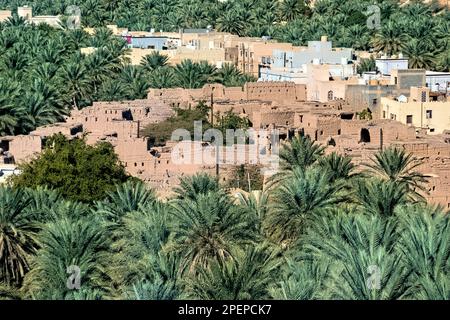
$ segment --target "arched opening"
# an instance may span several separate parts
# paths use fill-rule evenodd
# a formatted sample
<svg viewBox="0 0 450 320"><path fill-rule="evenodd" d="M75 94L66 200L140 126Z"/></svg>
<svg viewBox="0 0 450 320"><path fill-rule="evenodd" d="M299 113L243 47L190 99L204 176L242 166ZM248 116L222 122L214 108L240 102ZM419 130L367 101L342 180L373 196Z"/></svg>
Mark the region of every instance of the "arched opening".
<svg viewBox="0 0 450 320"><path fill-rule="evenodd" d="M368 129L364 128L362 130L361 128L360 141L360 142L369 143L370 141L370 133Z"/></svg>
<svg viewBox="0 0 450 320"><path fill-rule="evenodd" d="M290 129L289 128L288 133L289 140L292 140L292 137L296 136L295 135L295 129Z"/></svg>
<svg viewBox="0 0 450 320"><path fill-rule="evenodd" d="M330 138L328 142L328 145L331 146L335 147L336 145L336 143L334 139L332 138Z"/></svg>

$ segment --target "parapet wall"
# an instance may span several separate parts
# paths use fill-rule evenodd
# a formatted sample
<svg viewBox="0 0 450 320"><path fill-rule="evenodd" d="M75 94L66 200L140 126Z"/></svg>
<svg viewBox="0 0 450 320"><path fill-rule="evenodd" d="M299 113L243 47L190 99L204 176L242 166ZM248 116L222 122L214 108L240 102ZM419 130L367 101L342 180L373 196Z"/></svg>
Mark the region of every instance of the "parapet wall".
<svg viewBox="0 0 450 320"><path fill-rule="evenodd" d="M228 100L232 101L251 100L272 101L287 102L302 101L306 100L306 85L299 85L292 82L252 82L244 84L244 87L226 87L220 84L207 84L201 89L184 89L180 88L172 89L150 89L148 93L148 99L158 99L163 101L182 104L187 102L190 103L201 100L208 101L212 98L215 100Z"/></svg>
<svg viewBox="0 0 450 320"><path fill-rule="evenodd" d="M42 140L40 136L30 135L22 135L18 136L15 136L13 140L10 143L10 151L14 157L14 161L17 163L21 163L21 162L30 160L34 156L42 151Z"/></svg>

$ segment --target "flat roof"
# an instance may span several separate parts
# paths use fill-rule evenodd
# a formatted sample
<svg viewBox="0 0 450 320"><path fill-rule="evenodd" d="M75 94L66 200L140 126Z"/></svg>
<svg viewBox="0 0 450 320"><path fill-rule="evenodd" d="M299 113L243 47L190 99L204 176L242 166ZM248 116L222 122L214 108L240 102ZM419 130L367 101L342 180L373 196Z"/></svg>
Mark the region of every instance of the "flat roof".
<svg viewBox="0 0 450 320"><path fill-rule="evenodd" d="M397 60L408 61L408 58L377 58L375 59L376 61L379 60L386 61L393 60L393 61Z"/></svg>
<svg viewBox="0 0 450 320"><path fill-rule="evenodd" d="M427 69L426 74L427 75L442 76L450 76L450 72L445 72L429 71Z"/></svg>
<svg viewBox="0 0 450 320"><path fill-rule="evenodd" d="M132 38L157 38L166 39L171 38L167 36L155 35L147 34L149 35L133 35L129 34L131 35L121 35L121 37L128 37L128 36ZM176 39L178 38L173 38Z"/></svg>

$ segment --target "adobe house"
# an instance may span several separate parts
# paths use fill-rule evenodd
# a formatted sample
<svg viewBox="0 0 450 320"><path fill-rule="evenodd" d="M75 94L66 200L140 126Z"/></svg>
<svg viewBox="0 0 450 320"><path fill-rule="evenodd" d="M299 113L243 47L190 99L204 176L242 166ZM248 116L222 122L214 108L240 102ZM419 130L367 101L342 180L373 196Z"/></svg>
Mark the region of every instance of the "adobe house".
<svg viewBox="0 0 450 320"><path fill-rule="evenodd" d="M388 81L382 80L369 80L362 84L346 84L345 99L349 105L357 111L360 111L364 109L369 109L376 117L380 117L381 102L381 98L393 95L398 96L403 95L408 96L410 92L410 87L416 86L425 86L425 70L407 69L409 70L391 70L391 75Z"/></svg>
<svg viewBox="0 0 450 320"><path fill-rule="evenodd" d="M149 90L148 99L118 102L96 102L90 107L73 111L65 122L39 127L28 135L0 138L0 165L13 165L27 160L41 152L47 137L59 132L70 138L76 138L86 134L88 143L94 144L101 140L111 143L120 160L130 174L140 178L153 187L162 195L168 196L181 177L199 172L218 173L222 180L236 164L255 164L255 154L272 156L273 147L268 140L275 130L280 131L280 140L288 140L298 134L307 135L319 143L328 146L326 153L335 151L351 157L354 163L365 163L378 151L392 145L398 145L425 162L419 169L431 177L428 185L429 193L425 196L431 203L438 203L450 208L449 190L450 180L450 135L446 132L432 136L405 124L390 119L358 120L355 111L343 101L332 101L324 103L305 101L306 88L292 83L250 83L241 88L226 88L217 84L208 85L201 89L181 89ZM262 142L251 144L216 147L205 141L169 141L165 146L154 148L149 142L148 138L140 136L140 130L143 126L165 120L173 114L172 106L176 103L186 107L199 101L211 99L214 110L223 112L230 110L249 119L254 129L266 129L267 136L261 137ZM268 170L269 161L263 167ZM214 162L219 155L219 163Z"/></svg>

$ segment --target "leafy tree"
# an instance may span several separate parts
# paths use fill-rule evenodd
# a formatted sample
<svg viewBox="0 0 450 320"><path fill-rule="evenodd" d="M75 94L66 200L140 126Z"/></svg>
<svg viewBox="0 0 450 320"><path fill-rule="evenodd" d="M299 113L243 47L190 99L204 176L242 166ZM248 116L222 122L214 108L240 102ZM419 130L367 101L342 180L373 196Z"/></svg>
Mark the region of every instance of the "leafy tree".
<svg viewBox="0 0 450 320"><path fill-rule="evenodd" d="M191 138L194 139L194 121L202 121L202 131L205 131L211 127L208 118L209 107L208 107L202 102L192 109L182 109L178 107L174 107L175 115L163 121L156 124L150 124L142 131L143 135L149 137L152 144L156 146L165 145L166 141L170 140L173 132L178 129L184 129L191 133Z"/></svg>
<svg viewBox="0 0 450 320"><path fill-rule="evenodd" d="M251 193L252 190L262 190L264 182L264 177L261 172L262 168L256 165L241 165L234 168L231 173L230 178L228 181L227 186L231 188L238 188Z"/></svg>
<svg viewBox="0 0 450 320"><path fill-rule="evenodd" d="M58 134L48 140L47 146L39 156L30 162L19 165L20 175L13 176L11 181L16 188L45 186L59 191L62 195L68 199L79 201L88 202L102 199L108 191L113 191L115 184L124 182L129 179L122 165L120 165L117 157L111 145L106 143L101 143L95 146L90 146L82 139L67 140L63 135Z"/></svg>

